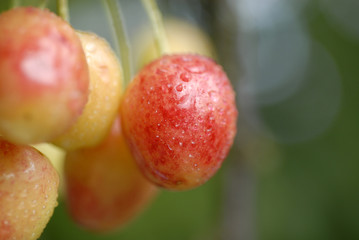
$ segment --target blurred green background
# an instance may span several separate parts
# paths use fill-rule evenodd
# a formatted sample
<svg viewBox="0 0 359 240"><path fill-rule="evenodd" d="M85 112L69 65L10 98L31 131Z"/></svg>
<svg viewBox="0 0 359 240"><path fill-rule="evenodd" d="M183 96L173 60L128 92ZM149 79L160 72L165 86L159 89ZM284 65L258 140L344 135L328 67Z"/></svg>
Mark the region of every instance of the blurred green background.
<svg viewBox="0 0 359 240"><path fill-rule="evenodd" d="M209 34L215 45L219 61L230 77L237 93L237 104L239 109L238 134L230 155L217 175L200 188L185 192L162 191L145 211L120 231L107 235L96 235L78 228L70 219L62 198L42 236L41 240L142 239L200 240L204 239L243 240L300 240L359 239L359 66L359 2L355 0L213 0L209 1L191 0L160 0L159 3L164 16L176 16L197 25ZM92 31L105 38L114 46L113 36L102 2L97 0L69 0L71 23L76 29ZM141 55L138 36L148 21L140 1L119 0L124 14L135 66ZM0 10L5 10L9 5L9 1L0 1ZM24 5L36 5L39 1L24 1ZM49 7L56 12L55 4L49 0Z"/></svg>

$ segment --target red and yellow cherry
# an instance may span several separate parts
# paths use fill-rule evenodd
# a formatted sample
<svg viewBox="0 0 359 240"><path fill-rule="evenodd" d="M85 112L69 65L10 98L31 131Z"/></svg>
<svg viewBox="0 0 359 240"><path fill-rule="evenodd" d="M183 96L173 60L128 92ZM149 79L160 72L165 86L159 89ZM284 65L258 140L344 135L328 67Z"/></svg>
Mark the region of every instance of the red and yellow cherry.
<svg viewBox="0 0 359 240"><path fill-rule="evenodd" d="M34 240L39 237L52 215L54 209L57 205L57 194L59 179L57 172L46 157L32 147L23 145L14 145L0 137L0 239L21 239Z"/></svg>
<svg viewBox="0 0 359 240"><path fill-rule="evenodd" d="M121 68L116 56L107 42L93 33L78 32L82 45L86 55L90 76L90 92L88 101L81 116L77 120L70 130L53 141L57 145L67 150L73 150L85 147L91 147L97 145L105 138L109 131L118 109L120 101L120 96L122 89L121 72Z"/></svg>
<svg viewBox="0 0 359 240"><path fill-rule="evenodd" d="M65 150L62 149L52 144L48 143L38 143L38 144L31 145L48 158L52 165L53 165L59 176L59 187L58 192L59 198L62 198L63 196L64 191L63 174L64 163L66 154Z"/></svg>
<svg viewBox="0 0 359 240"><path fill-rule="evenodd" d="M72 27L59 17L47 10L28 7L22 7L9 10L0 15L0 135L13 142L20 143L33 143L49 141L61 134L69 128L81 114L88 98L89 78L86 58L79 39Z"/></svg>
<svg viewBox="0 0 359 240"><path fill-rule="evenodd" d="M186 55L180 54L163 56L144 67L132 81L125 92L121 108L124 132L130 148L141 170L147 178L158 185L168 189L181 190L190 189L201 185L216 173L228 153L233 142L236 131L237 110L235 104L235 95L231 85L225 73L219 65L209 58L197 55Z"/></svg>
<svg viewBox="0 0 359 240"><path fill-rule="evenodd" d="M120 118L116 118L110 133L104 141L97 146L90 148L86 148L68 152L65 162L65 178L67 194L67 201L70 214L75 222L86 229L96 232L105 232L117 230L130 221L144 209L155 195L157 191L156 187L143 177L136 164L124 139L120 121Z"/></svg>

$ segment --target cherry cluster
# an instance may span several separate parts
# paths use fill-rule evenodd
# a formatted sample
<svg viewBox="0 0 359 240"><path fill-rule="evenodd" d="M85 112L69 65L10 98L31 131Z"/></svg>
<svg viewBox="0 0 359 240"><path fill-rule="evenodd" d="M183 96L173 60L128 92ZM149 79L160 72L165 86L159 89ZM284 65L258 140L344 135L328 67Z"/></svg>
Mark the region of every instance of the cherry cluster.
<svg viewBox="0 0 359 240"><path fill-rule="evenodd" d="M65 150L66 154L64 171L66 198L70 214L77 223L91 231L104 232L117 229L142 210L156 194L159 188L174 190L185 190L195 188L206 182L219 169L231 146L235 135L237 114L234 91L223 69L210 58L193 54L176 54L164 55L142 68L128 86L123 86L121 65L108 43L94 33L76 31L67 22L48 10L30 7L17 7L0 14L0 239L37 239L47 224L57 203L59 176L47 157L30 145L44 142L53 144Z"/></svg>

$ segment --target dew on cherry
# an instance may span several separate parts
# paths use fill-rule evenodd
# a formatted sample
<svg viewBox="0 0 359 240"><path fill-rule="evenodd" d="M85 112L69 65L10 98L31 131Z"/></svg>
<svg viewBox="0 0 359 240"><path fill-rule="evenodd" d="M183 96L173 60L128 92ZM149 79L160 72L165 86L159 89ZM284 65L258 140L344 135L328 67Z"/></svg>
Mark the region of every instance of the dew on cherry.
<svg viewBox="0 0 359 240"><path fill-rule="evenodd" d="M174 150L168 145L170 144L166 144L169 150L172 151Z"/></svg>
<svg viewBox="0 0 359 240"><path fill-rule="evenodd" d="M176 90L179 92L181 92L183 90L183 86L184 85L180 84L176 86Z"/></svg>
<svg viewBox="0 0 359 240"><path fill-rule="evenodd" d="M186 94L182 96L179 100L179 102L182 106L183 107L187 107L186 104L188 102L189 98L189 94Z"/></svg>
<svg viewBox="0 0 359 240"><path fill-rule="evenodd" d="M196 64L190 65L188 64L187 66L186 64L184 68L191 73L198 74L204 73L206 71L206 67L204 65L200 65Z"/></svg>
<svg viewBox="0 0 359 240"><path fill-rule="evenodd" d="M186 72L184 72L180 74L180 79L184 82L189 82L191 80L191 76Z"/></svg>
<svg viewBox="0 0 359 240"><path fill-rule="evenodd" d="M192 188L205 182L215 173L225 156L219 156L215 152L229 149L234 135L236 113L233 90L229 88L219 91L224 85L228 85L228 81L214 61L197 55L166 55L156 60L142 69L135 78L125 94L125 99L132 99L125 101L121 113L124 120L126 135L131 136L129 140L133 146L132 150L136 156L144 156L136 161L142 166L151 166L151 170L142 168L144 174L155 183L165 188L182 190ZM146 126L142 131L134 122L153 110L143 108L143 112L135 111L136 105L140 106L141 98L151 86L150 83L154 85L156 89L166 88L162 95L145 95L145 102L150 101L154 109L159 108L162 114L157 114L155 121L141 121L141 125ZM224 112L217 114L217 109L230 109L232 113L226 125L217 124L227 117ZM168 70L163 76L152 80L150 76L156 76L156 71L164 68ZM145 145L155 136L161 136L162 142L157 141L155 150L153 144ZM206 161L208 155L215 166L205 165L201 168L197 167ZM164 181L156 174L156 170L167 175L170 181ZM215 140L221 144L206 144L213 141L213 134L223 139ZM156 125L156 133L148 135L148 129L152 129ZM179 178L182 182L180 186L175 185ZM189 168L193 171L190 175L192 177L187 177ZM160 129L157 125L160 121L163 125ZM174 91L168 91L173 86ZM168 153L173 150L176 154ZM174 173L173 169L180 169ZM150 150L150 154L144 153ZM161 161L157 157L161 155ZM194 152L202 152L197 154Z"/></svg>

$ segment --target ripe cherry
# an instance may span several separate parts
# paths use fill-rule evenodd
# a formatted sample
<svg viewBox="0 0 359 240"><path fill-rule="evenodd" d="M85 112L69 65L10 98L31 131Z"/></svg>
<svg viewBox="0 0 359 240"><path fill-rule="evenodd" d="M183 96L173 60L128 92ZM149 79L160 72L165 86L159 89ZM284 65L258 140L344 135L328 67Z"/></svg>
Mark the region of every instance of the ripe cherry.
<svg viewBox="0 0 359 240"><path fill-rule="evenodd" d="M79 225L91 231L98 232L104 232L113 231L121 228L134 218L144 209L157 193L157 188L151 183L143 177L136 164L125 141L121 125L120 117L118 116L114 122L111 131L105 139L98 145L94 147L79 149L68 152L65 161L65 178L67 194L67 201L71 216Z"/></svg>
<svg viewBox="0 0 359 240"><path fill-rule="evenodd" d="M89 79L86 59L79 39L75 32L70 25L59 17L47 10L28 7L22 7L9 10L0 15L0 134L10 141L18 143L33 143L49 141L69 128L80 115L87 101Z"/></svg>
<svg viewBox="0 0 359 240"><path fill-rule="evenodd" d="M207 181L218 170L226 156L232 144L236 131L237 110L235 104L235 95L231 85L222 68L211 59L197 55L179 55L164 56L144 67L132 81L125 93L121 111L122 115L124 131L132 152L137 162L145 176L158 185L170 189L189 189L200 185Z"/></svg>
<svg viewBox="0 0 359 240"><path fill-rule="evenodd" d="M120 95L122 90L121 71L121 67L115 54L106 40L93 33L81 32L77 32L82 44L86 57L89 69L90 77L90 91L88 101L83 112L72 127L62 135L53 141L57 145L67 150L73 150L86 147L92 147L98 145L106 136L111 128L112 123L116 116L120 102Z"/></svg>
<svg viewBox="0 0 359 240"><path fill-rule="evenodd" d="M57 205L59 178L58 174L47 158L38 151L32 147L23 145L14 145L0 137L0 239L23 239L34 240L39 237L52 215L54 209Z"/></svg>

